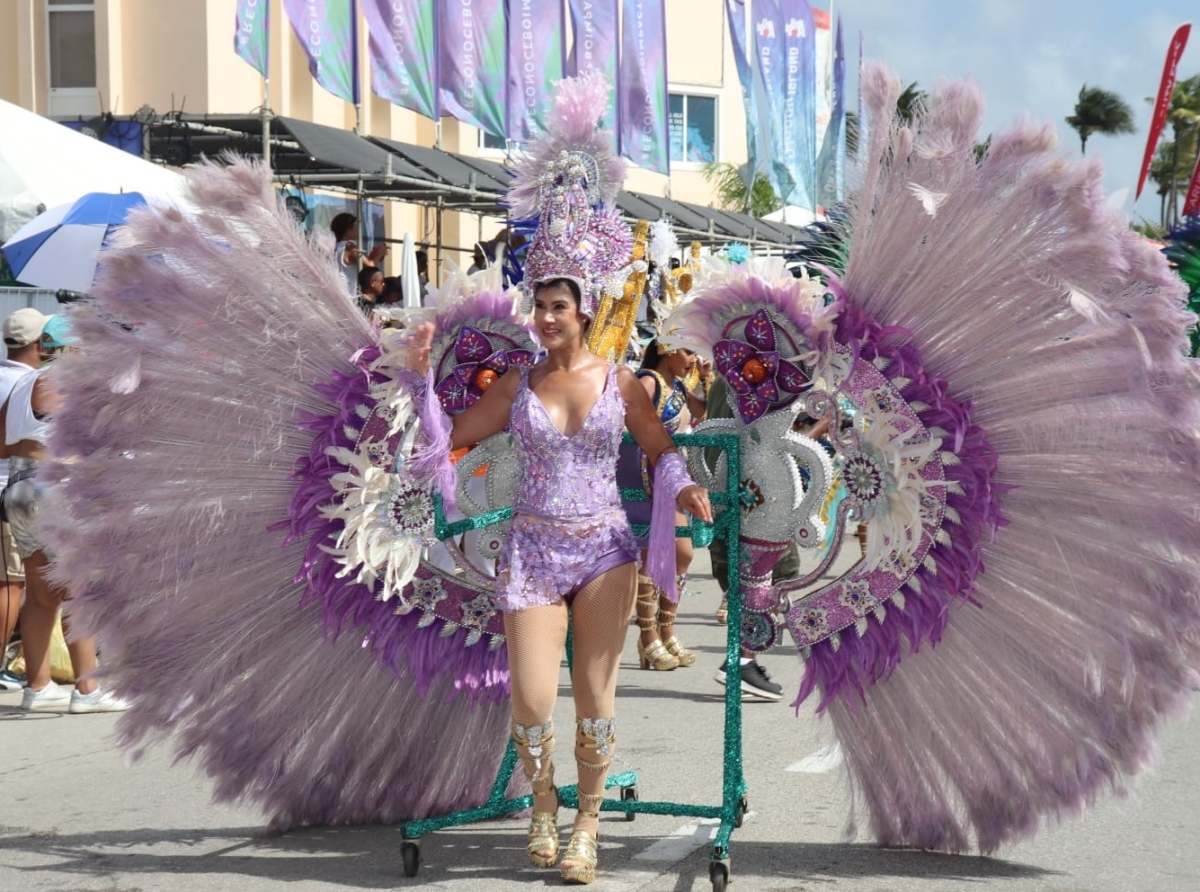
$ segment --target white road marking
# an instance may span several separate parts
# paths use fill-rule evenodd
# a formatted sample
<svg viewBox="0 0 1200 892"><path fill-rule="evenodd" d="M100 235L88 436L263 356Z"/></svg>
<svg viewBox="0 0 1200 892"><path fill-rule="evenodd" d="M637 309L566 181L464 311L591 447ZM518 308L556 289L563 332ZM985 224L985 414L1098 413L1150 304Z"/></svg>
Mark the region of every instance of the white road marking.
<svg viewBox="0 0 1200 892"><path fill-rule="evenodd" d="M669 835L658 840L646 849L634 856L632 860L665 862L674 863L686 857L697 848L713 841L721 820L714 818L697 818L683 825Z"/></svg>
<svg viewBox="0 0 1200 892"><path fill-rule="evenodd" d="M826 773L835 769L843 763L843 757L839 744L835 742L818 750L786 768L787 772L808 773L815 774Z"/></svg>
<svg viewBox="0 0 1200 892"><path fill-rule="evenodd" d="M651 868L651 864L661 864L666 868L681 861L698 849L711 844L719 827L720 819L696 818L683 825L669 835L656 841L644 850L630 859L630 866L637 862L645 862L648 869L638 870L623 868L607 876L600 876L589 889L593 892L631 892L649 887L660 888L668 887L657 883L664 871ZM600 857L602 866L604 861L604 842L602 837ZM743 820L748 820L755 814L749 811ZM705 876L702 885L707 886L708 882Z"/></svg>

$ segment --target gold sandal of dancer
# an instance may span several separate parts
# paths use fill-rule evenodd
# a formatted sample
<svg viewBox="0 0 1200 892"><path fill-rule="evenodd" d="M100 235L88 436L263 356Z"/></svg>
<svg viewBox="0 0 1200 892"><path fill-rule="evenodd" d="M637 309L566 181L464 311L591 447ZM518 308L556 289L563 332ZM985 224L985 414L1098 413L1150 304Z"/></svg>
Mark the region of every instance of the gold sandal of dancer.
<svg viewBox="0 0 1200 892"><path fill-rule="evenodd" d="M594 882L598 859L598 838L587 830L574 830L571 835L560 866L560 874L563 881L569 884L589 884Z"/></svg>
<svg viewBox="0 0 1200 892"><path fill-rule="evenodd" d="M657 639L644 646L639 636L637 646L640 668L644 670L669 671L679 667L680 661L668 651L661 639ZM658 593L656 588L650 588L648 592L639 591L636 604L637 608L636 623L640 631L658 631L657 609ZM654 615L648 616L641 615L646 609L653 611ZM639 582L646 578L639 575Z"/></svg>
<svg viewBox="0 0 1200 892"><path fill-rule="evenodd" d="M550 787L555 794L556 803L554 812L533 812L528 834L527 852L529 860L534 866L542 868L552 867L558 859L559 845L559 837L557 823L557 814L558 800L556 787Z"/></svg>
<svg viewBox="0 0 1200 892"><path fill-rule="evenodd" d="M674 634L663 640L664 647L677 661L679 666L684 667L693 665L696 661L696 655L681 644ZM673 626L676 614L675 610L665 610L660 607L658 611L658 626Z"/></svg>
<svg viewBox="0 0 1200 892"><path fill-rule="evenodd" d="M570 837L560 865L560 874L563 881L569 884L589 884L594 881L598 860L598 834L586 830L574 829ZM578 794L579 800L579 816L598 819L600 806L604 799L603 795L583 793ZM589 766L593 770L606 771L611 760Z"/></svg>
<svg viewBox="0 0 1200 892"><path fill-rule="evenodd" d="M557 822L557 811L560 803L557 788L553 783L554 769L552 758L555 746L552 722L528 727L512 722L512 734L519 756L525 765L532 792L537 796L553 792L555 799L553 812L533 811L528 833L527 853L529 860L534 866L544 868L553 866L558 859L559 841Z"/></svg>

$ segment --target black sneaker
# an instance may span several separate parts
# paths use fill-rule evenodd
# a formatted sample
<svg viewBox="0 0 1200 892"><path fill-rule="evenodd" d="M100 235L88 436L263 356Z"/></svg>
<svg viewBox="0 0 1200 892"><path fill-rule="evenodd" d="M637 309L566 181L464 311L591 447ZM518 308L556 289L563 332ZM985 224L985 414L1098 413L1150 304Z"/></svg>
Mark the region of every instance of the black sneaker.
<svg viewBox="0 0 1200 892"><path fill-rule="evenodd" d="M772 681L764 667L755 660L739 666L740 688L743 694L771 701L779 701L782 697L782 686ZM722 665L715 674L714 678L720 685L725 685L727 677L727 665Z"/></svg>

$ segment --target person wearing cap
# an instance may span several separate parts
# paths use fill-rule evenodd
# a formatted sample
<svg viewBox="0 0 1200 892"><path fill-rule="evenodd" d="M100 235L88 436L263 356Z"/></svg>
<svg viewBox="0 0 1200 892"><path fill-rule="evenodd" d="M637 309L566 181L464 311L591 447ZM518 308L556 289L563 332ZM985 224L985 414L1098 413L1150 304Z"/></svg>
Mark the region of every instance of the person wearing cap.
<svg viewBox="0 0 1200 892"><path fill-rule="evenodd" d="M27 596L21 613L22 639L26 659L27 683L22 701L22 709L44 711L65 709L73 713L124 711L128 705L100 688L92 675L97 665L95 640L88 638L67 641L76 682L73 692L51 680L49 657L51 638L67 592L49 581L47 571L50 558L39 539L36 521L45 496L46 484L37 478L38 465L44 456L49 432L48 414L57 407L58 399L43 375L42 359L71 343L68 320L29 308L12 313L4 322L3 334L9 357L29 368L14 381L0 410L0 458L8 458L9 482L3 493L3 504L16 550L23 564Z"/></svg>
<svg viewBox="0 0 1200 892"><path fill-rule="evenodd" d="M3 578L0 583L0 647L6 646L14 633L18 620L25 580L24 565L16 549L9 523L4 519L0 524L0 548L3 552ZM25 345L7 344L6 357L0 361L0 405L6 402L18 380L40 366L40 351L28 349L28 340ZM35 309L30 308L16 311L4 325L6 341L11 330L14 334L14 340L25 341L29 333L43 331L45 316ZM24 681L8 672L6 666L0 664L0 690L19 690L24 687ZM0 461L0 493L7 487L9 478L7 461Z"/></svg>

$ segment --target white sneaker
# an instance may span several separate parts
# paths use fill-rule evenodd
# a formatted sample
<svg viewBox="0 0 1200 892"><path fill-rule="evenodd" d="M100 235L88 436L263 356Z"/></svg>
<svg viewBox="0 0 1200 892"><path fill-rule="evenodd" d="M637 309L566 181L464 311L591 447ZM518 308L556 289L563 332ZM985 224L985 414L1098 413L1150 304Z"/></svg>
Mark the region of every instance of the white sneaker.
<svg viewBox="0 0 1200 892"><path fill-rule="evenodd" d="M28 687L24 691L21 706L22 710L35 711L61 711L65 709L71 704L73 695L69 689L59 685L51 680L44 688L36 691Z"/></svg>
<svg viewBox="0 0 1200 892"><path fill-rule="evenodd" d="M90 694L84 695L75 690L71 693L70 698L69 712L75 714L113 712L121 712L129 709L131 704L100 688L98 688Z"/></svg>

